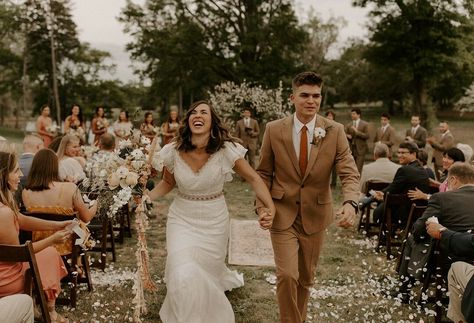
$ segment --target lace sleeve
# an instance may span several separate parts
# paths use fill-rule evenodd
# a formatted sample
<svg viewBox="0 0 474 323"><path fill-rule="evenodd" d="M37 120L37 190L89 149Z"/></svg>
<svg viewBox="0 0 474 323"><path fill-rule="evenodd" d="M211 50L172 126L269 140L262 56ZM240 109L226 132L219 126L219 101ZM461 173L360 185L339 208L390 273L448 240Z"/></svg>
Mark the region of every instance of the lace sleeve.
<svg viewBox="0 0 474 323"><path fill-rule="evenodd" d="M247 153L247 149L238 143L226 142L222 150L224 158L223 159L223 163L222 170L226 181L232 181L232 174L234 174L233 168L236 160L245 158L245 154Z"/></svg>
<svg viewBox="0 0 474 323"><path fill-rule="evenodd" d="M166 145L161 149L154 154L152 162L152 166L157 170L161 172L162 171L164 166L166 166L166 167L170 173L174 173L174 166L176 149L175 148L175 143L171 143Z"/></svg>

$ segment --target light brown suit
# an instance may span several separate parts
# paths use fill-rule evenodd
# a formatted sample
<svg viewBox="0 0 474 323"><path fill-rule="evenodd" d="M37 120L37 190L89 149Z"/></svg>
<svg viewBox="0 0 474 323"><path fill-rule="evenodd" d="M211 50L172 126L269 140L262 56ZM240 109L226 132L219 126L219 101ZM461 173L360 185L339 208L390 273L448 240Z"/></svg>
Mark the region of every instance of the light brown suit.
<svg viewBox="0 0 474 323"><path fill-rule="evenodd" d="M244 119L239 120L236 125L236 130L235 137L242 139L242 145L248 150L247 155L250 164L252 168L255 168L255 159L257 147L257 143L259 134L259 126L257 120L250 118L250 126L246 130Z"/></svg>
<svg viewBox="0 0 474 323"><path fill-rule="evenodd" d="M443 153L450 148L454 147L455 145L455 141L453 136L451 132L449 132L443 136L438 137L438 141L432 144L431 144L434 150L433 153L433 157L435 160L435 167L438 169L442 167L442 163Z"/></svg>
<svg viewBox="0 0 474 323"><path fill-rule="evenodd" d="M386 130L384 132L381 127L377 128L376 134L374 139L374 143L379 142L380 142L387 145L389 149L389 158L391 159L393 151L392 150L392 146L394 145L396 138L396 134L395 130L392 126L388 126Z"/></svg>
<svg viewBox="0 0 474 323"><path fill-rule="evenodd" d="M349 140L350 144L350 148L358 169L359 173L362 173L362 169L365 161L365 156L368 151L368 146L367 141L369 138L369 129L368 124L365 120L360 120L358 124L357 131L354 131L352 128L353 123L351 122L346 125L345 130L347 134L353 137Z"/></svg>
<svg viewBox="0 0 474 323"><path fill-rule="evenodd" d="M324 230L333 220L333 207L330 187L331 173L334 166L341 179L344 200L358 201L359 175L346 138L342 125L317 115L316 126L326 130L326 136L316 144L312 145L305 174L301 174L292 139L293 133L293 115L288 117L268 123L265 132L261 149L259 165L256 170L269 188L276 207L276 213L271 231L271 235L277 271L277 296L279 304L281 322L299 323L306 319L306 308L309 295L309 289L313 284L314 272L324 238ZM257 208L263 205L257 200Z"/></svg>

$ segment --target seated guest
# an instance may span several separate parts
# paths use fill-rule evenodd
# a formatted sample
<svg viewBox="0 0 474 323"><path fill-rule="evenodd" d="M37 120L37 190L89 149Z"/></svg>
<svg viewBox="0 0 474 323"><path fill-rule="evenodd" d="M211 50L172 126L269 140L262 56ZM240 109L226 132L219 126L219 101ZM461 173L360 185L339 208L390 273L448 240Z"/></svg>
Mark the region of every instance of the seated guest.
<svg viewBox="0 0 474 323"><path fill-rule="evenodd" d="M24 187L30 170L34 155L41 149L44 148L43 142L42 138L34 135L26 135L23 141L23 152L19 159L19 165L23 175L20 179L20 182L23 188Z"/></svg>
<svg viewBox="0 0 474 323"><path fill-rule="evenodd" d="M108 133L106 133L100 138L99 143L99 152L107 154L113 153L115 146L116 139L115 138L112 134Z"/></svg>
<svg viewBox="0 0 474 323"><path fill-rule="evenodd" d="M429 218L435 217L439 223L450 230L458 232L464 232L470 230L474 230L474 214L469 207L474 194L474 167L466 163L457 162L451 166L448 175L449 191L447 192L434 194L429 200L427 208L423 215L413 224L412 233L407 239L399 272L400 277L405 280L401 287L402 300L408 289L415 279L421 278L423 266L428 260L424 256L430 243L430 240L426 230L426 223ZM443 260L446 270L454 260L453 256Z"/></svg>
<svg viewBox="0 0 474 323"><path fill-rule="evenodd" d="M456 262L452 264L448 274L449 305L448 308L447 317L455 322L474 322L474 266L466 262ZM450 230L438 223L432 222L428 222L426 228L428 233L432 238L440 240L442 248L450 255L467 258L472 262L474 259L474 234L471 232L457 232Z"/></svg>
<svg viewBox="0 0 474 323"><path fill-rule="evenodd" d="M86 223L90 221L95 215L97 208L97 202L90 209L84 202L80 192L75 184L70 182L60 182L58 172L58 159L54 152L49 149L42 149L35 155L27 184L22 194L23 200L25 207L28 212L61 214L68 218L74 217L77 211L77 217L82 221ZM72 238L64 244L54 246L62 256L72 253ZM42 231L35 231L33 234L33 241L49 236L52 232Z"/></svg>
<svg viewBox="0 0 474 323"><path fill-rule="evenodd" d="M417 158L422 165L425 169L430 179L435 180L435 178L436 178L433 170L427 165L428 159L428 152L424 149L419 149L417 156Z"/></svg>
<svg viewBox="0 0 474 323"><path fill-rule="evenodd" d="M431 193L438 192L445 192L447 189L447 173L451 166L456 162L465 162L464 155L458 148L451 148L443 153L443 160L442 162L443 174L441 177L444 182L440 183L434 180L430 180L430 186L432 186L431 190L425 191L418 188L408 191L408 196L413 200L427 200L431 197Z"/></svg>
<svg viewBox="0 0 474 323"><path fill-rule="evenodd" d="M59 146L64 135L58 135L53 139L47 148L51 149L52 150L56 153L58 152Z"/></svg>
<svg viewBox="0 0 474 323"><path fill-rule="evenodd" d="M383 201L384 196L386 193L395 194L406 194L409 190L413 190L417 187L427 191L429 190L429 178L425 170L417 158L418 146L414 143L409 141L400 143L397 153L400 165L402 165L397 171L391 184L382 191L378 191L374 194L377 201ZM402 207L397 210L392 210L394 216L393 223L406 223L406 219L408 215L408 204L406 207ZM381 202L374 211L374 220L380 220L382 216L384 203Z"/></svg>
<svg viewBox="0 0 474 323"><path fill-rule="evenodd" d="M86 177L83 168L77 158L80 148L80 141L78 137L73 135L67 135L63 137L59 146L57 154L59 162L59 179L62 181L69 181L75 183L79 182Z"/></svg>
<svg viewBox="0 0 474 323"><path fill-rule="evenodd" d="M14 323L34 323L34 318L33 299L29 295L23 294L16 294L0 298L0 316L5 322Z"/></svg>
<svg viewBox="0 0 474 323"><path fill-rule="evenodd" d="M383 143L376 143L374 147L374 152L373 154L374 162L364 166L364 170L361 176L360 183L360 191L365 194L367 187L367 182L370 181L384 183L391 183L397 171L401 166L393 162L388 159L389 155L389 149L387 145Z"/></svg>
<svg viewBox="0 0 474 323"><path fill-rule="evenodd" d="M55 311L55 301L60 292L60 281L67 273L63 262L57 251L51 246L56 243L61 243L71 236L70 231L65 229L72 221L55 222L25 216L20 213L13 197L14 191L18 188L21 172L16 155L12 153L0 152L0 244L13 245L20 245L18 236L20 229L28 231L37 230L50 230L55 232L47 238L33 243L34 250L43 287L48 303L48 307L52 320L63 323L64 319ZM28 267L28 263L0 262L0 297L24 293L24 277L25 271ZM2 315L1 321L6 318Z"/></svg>

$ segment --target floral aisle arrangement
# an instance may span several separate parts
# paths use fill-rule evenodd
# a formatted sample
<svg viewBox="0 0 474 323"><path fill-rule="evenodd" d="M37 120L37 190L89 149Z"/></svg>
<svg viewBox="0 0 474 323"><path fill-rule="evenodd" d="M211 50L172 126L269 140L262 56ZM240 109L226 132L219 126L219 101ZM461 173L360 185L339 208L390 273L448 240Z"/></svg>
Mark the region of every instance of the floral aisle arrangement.
<svg viewBox="0 0 474 323"><path fill-rule="evenodd" d="M134 322L141 322L140 316L147 311L143 289L153 290L157 289L151 278L148 268L148 252L145 233L148 227L148 208L150 204L143 195L147 180L155 175L156 171L151 164L152 157L159 146L156 139L152 145L150 139L144 136L137 129L129 139L120 141L119 146L114 152L100 152L92 156L86 165L87 178L82 182L81 187L87 198L97 198L99 202L98 211L99 217L105 217L114 220L119 210L130 202L136 203L136 229L138 237L136 254L137 260L137 270L133 288L135 295L133 302L135 304L134 317Z"/></svg>

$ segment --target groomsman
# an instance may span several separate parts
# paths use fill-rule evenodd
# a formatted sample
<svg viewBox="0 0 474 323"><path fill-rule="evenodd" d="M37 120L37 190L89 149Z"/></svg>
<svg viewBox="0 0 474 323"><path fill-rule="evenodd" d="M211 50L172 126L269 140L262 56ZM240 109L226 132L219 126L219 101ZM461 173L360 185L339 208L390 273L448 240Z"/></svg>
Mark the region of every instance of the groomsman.
<svg viewBox="0 0 474 323"><path fill-rule="evenodd" d="M251 110L246 107L243 111L243 118L238 121L236 125L236 136L242 140L242 145L248 150L247 154L247 158L249 163L251 167L255 169L255 159L257 147L257 143L259 134L259 128L258 121L252 118L251 117Z"/></svg>
<svg viewBox="0 0 474 323"><path fill-rule="evenodd" d="M437 137L431 137L427 138L427 142L432 146L434 150L433 152L433 156L435 167L437 177L439 174L438 170L442 169L443 159L443 153L450 148L455 147L455 141L453 136L449 129L449 125L447 121L441 121L439 124L439 131L440 135Z"/></svg>
<svg viewBox="0 0 474 323"><path fill-rule="evenodd" d="M395 129L390 125L390 116L386 113L382 113L381 116L380 120L381 124L381 127L377 129L376 134L374 139L374 143L381 143L385 144L389 148L389 152L388 157L390 160L392 157L392 146L394 145L394 141L396 137Z"/></svg>
<svg viewBox="0 0 474 323"><path fill-rule="evenodd" d="M346 125L345 130L347 138L350 144L351 151L357 166L358 171L361 175L363 166L365 160L365 156L368 150L368 146L367 141L369 137L369 132L368 123L361 119L361 110L358 108L353 108L351 111L351 117L352 121Z"/></svg>
<svg viewBox="0 0 474 323"><path fill-rule="evenodd" d="M418 148L424 148L426 144L427 132L427 130L419 124L421 123L420 116L414 114L411 118L411 128L406 130L406 135L405 140L407 141L414 142L417 144Z"/></svg>

